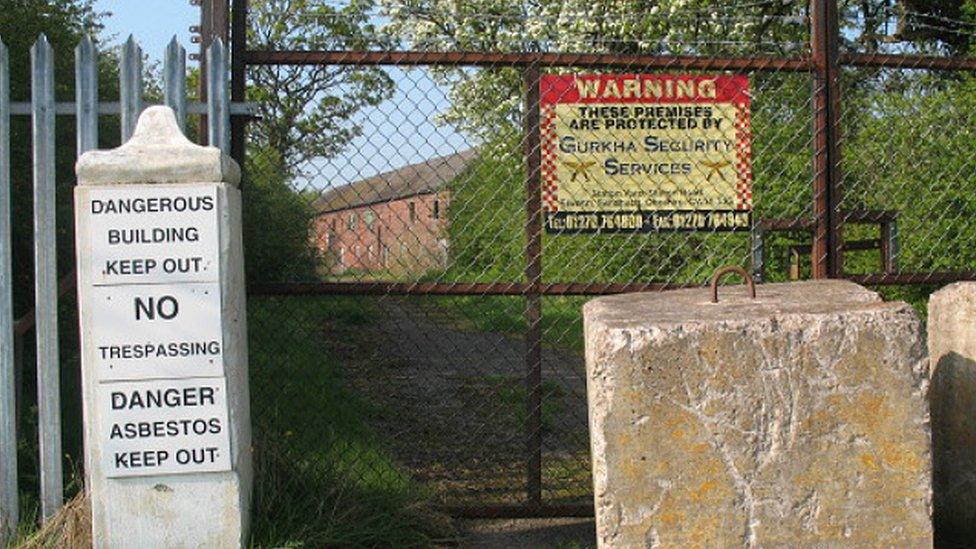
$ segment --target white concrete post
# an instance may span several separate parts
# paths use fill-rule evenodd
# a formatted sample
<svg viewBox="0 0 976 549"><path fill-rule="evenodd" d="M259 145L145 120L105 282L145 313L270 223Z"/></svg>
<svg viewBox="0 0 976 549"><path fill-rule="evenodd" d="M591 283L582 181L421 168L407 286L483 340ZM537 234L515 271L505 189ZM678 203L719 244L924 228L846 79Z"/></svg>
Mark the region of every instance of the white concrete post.
<svg viewBox="0 0 976 549"><path fill-rule="evenodd" d="M78 160L75 202L87 476L95 547L239 547L246 543L252 483L244 286L238 165L216 148L195 146L182 135L171 108L151 107L141 115L131 139L116 150L87 152Z"/></svg>

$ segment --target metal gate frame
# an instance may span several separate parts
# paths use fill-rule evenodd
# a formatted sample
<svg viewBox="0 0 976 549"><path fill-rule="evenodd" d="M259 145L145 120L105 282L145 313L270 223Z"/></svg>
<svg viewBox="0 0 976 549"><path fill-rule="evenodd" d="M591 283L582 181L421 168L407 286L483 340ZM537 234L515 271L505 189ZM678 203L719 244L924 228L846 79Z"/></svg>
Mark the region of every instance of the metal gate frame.
<svg viewBox="0 0 976 549"><path fill-rule="evenodd" d="M976 71L976 59L910 55L840 53L837 0L809 0L810 55L795 57L718 57L542 53L390 51L345 51L249 50L246 43L247 0L234 0L231 12L231 101L244 101L247 67L260 65L483 66L503 65L521 68L525 90L525 247L524 281L479 283L403 282L359 282L249 283L250 296L351 295L442 296L455 295L524 296L526 321L524 371L528 396L525 441L525 503L516 505L460 506L446 508L454 515L465 517L522 517L593 516L592 504L552 505L542 501L541 373L542 367L541 301L543 296L593 296L702 286L661 282L604 283L542 282L542 231L540 117L539 94L540 66L607 69L639 67L649 69L740 71L780 71L809 74L812 81L813 192L812 219L802 221L812 226L811 266L813 278L843 278L865 285L936 284L976 279L976 271L892 273L845 275L843 265L845 222L856 223L865 212L842 212L843 186L841 169L840 120L842 97L839 82L842 67ZM231 154L243 167L246 116L231 117ZM230 0L204 0L224 5Z"/></svg>

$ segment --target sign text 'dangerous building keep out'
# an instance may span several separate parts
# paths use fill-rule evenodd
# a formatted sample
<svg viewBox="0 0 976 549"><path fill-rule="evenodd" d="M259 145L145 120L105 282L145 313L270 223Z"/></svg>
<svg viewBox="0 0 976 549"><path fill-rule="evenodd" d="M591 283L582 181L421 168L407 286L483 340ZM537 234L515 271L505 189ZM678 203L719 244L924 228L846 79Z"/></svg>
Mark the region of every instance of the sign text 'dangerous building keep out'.
<svg viewBox="0 0 976 549"><path fill-rule="evenodd" d="M146 283L157 284L172 282L215 282L219 280L218 244L219 240L217 195L215 185L153 185L144 187L94 189L90 192L86 212L90 214L92 284L97 285Z"/></svg>

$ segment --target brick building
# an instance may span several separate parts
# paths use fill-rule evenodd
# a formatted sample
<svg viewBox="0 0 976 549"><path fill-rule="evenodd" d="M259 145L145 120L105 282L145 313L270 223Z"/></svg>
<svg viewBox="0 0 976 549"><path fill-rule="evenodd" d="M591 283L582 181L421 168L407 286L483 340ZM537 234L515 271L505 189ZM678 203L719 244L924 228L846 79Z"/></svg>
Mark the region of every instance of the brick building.
<svg viewBox="0 0 976 549"><path fill-rule="evenodd" d="M333 189L322 194L316 204L319 213L314 222L316 245L324 258L327 271L331 274L340 275L349 271L396 274L419 274L431 269L446 267L448 259L447 209L451 198L448 183L458 176L477 155L474 149L414 164Z"/></svg>

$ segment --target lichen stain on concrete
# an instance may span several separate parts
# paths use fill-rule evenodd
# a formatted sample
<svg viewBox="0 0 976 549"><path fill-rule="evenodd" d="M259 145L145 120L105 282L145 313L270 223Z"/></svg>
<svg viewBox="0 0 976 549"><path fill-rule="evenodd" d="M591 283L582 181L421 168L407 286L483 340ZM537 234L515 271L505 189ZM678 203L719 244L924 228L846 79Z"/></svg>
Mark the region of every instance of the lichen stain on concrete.
<svg viewBox="0 0 976 549"><path fill-rule="evenodd" d="M824 295L837 289L832 298L799 297L814 304L810 311L787 302L777 305L768 300L756 311L729 311L724 318L697 318L681 292L671 292L669 304L650 296L599 299L587 305L587 356L600 362L588 365L590 395L597 506L597 538L604 547L687 547L843 544L847 546L931 546L928 432L922 347L917 318L905 304L880 303L874 294L844 282L833 285L807 285L803 291ZM593 349L610 340L617 344L611 348Z"/></svg>

